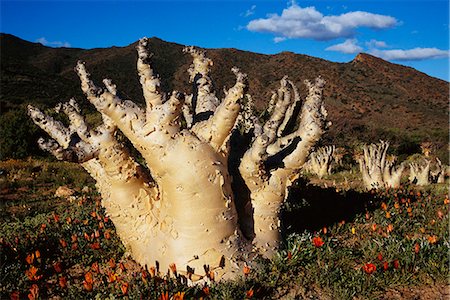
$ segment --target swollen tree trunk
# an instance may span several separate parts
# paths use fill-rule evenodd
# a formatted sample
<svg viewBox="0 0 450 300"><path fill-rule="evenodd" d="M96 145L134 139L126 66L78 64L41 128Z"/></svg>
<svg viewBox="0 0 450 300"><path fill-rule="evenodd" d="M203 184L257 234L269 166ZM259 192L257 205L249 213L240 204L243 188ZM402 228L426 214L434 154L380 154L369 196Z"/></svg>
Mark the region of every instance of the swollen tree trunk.
<svg viewBox="0 0 450 300"><path fill-rule="evenodd" d="M404 165L402 164L397 167L394 166L396 158L393 156L387 156L387 151L389 146L389 142L380 141L379 144L364 145L363 150L363 155L358 159L364 185L368 189L376 189L386 187L396 188L400 186L402 173L404 169Z"/></svg>
<svg viewBox="0 0 450 300"><path fill-rule="evenodd" d="M323 178L326 175L330 175L331 173L332 164L335 150L335 145L331 146L327 146L319 148L315 151L311 153L308 161L305 167L310 172L317 175L319 178Z"/></svg>
<svg viewBox="0 0 450 300"><path fill-rule="evenodd" d="M424 160L421 162L410 163L410 172L409 179L411 183L414 183L420 186L430 185L430 175L431 177L430 171L431 161L427 160Z"/></svg>
<svg viewBox="0 0 450 300"><path fill-rule="evenodd" d="M240 230L246 220L239 220L231 187L232 178L228 170L229 146L228 142L241 110L240 102L247 88L246 76L235 67L236 83L226 93L222 102L215 96L210 76L211 61L202 52L189 47L184 51L192 55L194 63L189 70L193 91L189 96L175 91L168 96L160 91L160 80L151 66L151 55L147 49L147 39L139 41L137 69L146 103L145 110L131 101L119 98L114 84L109 80L104 79L105 89L95 85L82 62L77 63L76 70L81 80L81 87L87 98L103 116L103 124L94 129L89 129L74 99L57 107L67 115L71 123L68 127L29 105L29 114L34 121L53 138L47 141L40 139L39 145L60 159L80 163L96 181L105 208L127 250L136 261L146 267L158 266L163 273L174 263L178 272L191 280L234 278L245 262L250 262L258 253L270 257L280 242L279 227L279 210L289 187L296 178L311 149L320 137L325 127L325 112L322 101L323 80L319 79L313 84L306 82L309 92L301 110L301 120L298 129L288 132L288 121L295 118L295 107L300 104L300 97L294 84L285 78L281 81L272 115L263 128L256 126L253 131L256 136L251 147L243 157L240 167L241 174L251 192L255 235L249 239L243 236ZM121 131L145 159L147 169L140 168L124 145L115 140L116 130ZM239 118L247 125L258 120L246 110ZM264 164L270 158L281 163L277 167L269 168ZM288 148L286 156L279 158L279 152Z"/></svg>

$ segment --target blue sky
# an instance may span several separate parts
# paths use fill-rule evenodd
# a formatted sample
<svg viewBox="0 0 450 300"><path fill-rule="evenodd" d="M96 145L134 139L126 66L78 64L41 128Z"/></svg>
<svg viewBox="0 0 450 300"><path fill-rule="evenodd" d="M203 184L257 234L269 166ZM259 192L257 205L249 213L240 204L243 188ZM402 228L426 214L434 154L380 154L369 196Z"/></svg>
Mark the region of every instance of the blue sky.
<svg viewBox="0 0 450 300"><path fill-rule="evenodd" d="M144 36L155 36L167 41L209 48L234 48L261 53L271 54L287 51L319 57L332 61L345 62L352 60L358 52L367 52L393 62L413 67L432 76L449 80L449 4L447 0L430 0L416 1L412 0L346 1L333 0L297 1L248 0L222 1L205 0L201 1L81 1L0 1L1 16L0 31L13 34L23 39L55 47L64 46L86 48L125 46Z"/></svg>

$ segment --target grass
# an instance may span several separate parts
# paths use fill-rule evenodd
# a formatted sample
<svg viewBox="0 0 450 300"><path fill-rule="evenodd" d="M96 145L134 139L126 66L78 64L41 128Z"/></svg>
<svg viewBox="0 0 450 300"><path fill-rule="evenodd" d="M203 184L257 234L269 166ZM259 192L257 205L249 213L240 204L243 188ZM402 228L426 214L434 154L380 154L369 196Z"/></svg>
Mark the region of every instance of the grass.
<svg viewBox="0 0 450 300"><path fill-rule="evenodd" d="M0 282L1 299L44 299L55 297L66 299L182 299L201 298L216 299L275 298L354 299L371 299L386 298L390 291L407 288L420 292L422 287L446 286L449 272L449 202L447 185L433 185L423 188L405 186L399 189L367 193L348 188L348 183L356 180L352 172L333 175L321 182L302 182L294 190L284 209L285 240L275 259L262 260L244 272L239 279L229 282L215 283L208 287L202 286L188 287L180 279L169 279L161 269L159 276L153 276L153 270L145 270L128 258L111 222L104 214L99 195L95 191L93 181L75 164L30 160L0 162L1 215L0 236L1 257ZM54 192L62 184L76 191L74 195L64 199L55 197Z"/></svg>

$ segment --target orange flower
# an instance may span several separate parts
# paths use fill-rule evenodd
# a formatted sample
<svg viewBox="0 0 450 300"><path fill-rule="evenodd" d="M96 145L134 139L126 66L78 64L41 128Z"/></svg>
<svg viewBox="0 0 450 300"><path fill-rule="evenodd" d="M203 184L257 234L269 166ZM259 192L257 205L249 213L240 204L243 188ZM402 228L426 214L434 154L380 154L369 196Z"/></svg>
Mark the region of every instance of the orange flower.
<svg viewBox="0 0 450 300"><path fill-rule="evenodd" d="M147 283L148 273L144 270L142 270L141 273L141 277L143 282L146 283Z"/></svg>
<svg viewBox="0 0 450 300"><path fill-rule="evenodd" d="M165 292L164 294L163 292L159 298L159 300L169 300L169 297L168 292Z"/></svg>
<svg viewBox="0 0 450 300"><path fill-rule="evenodd" d="M111 283L115 282L117 279L117 274L113 272L111 272L109 270L108 275L108 282Z"/></svg>
<svg viewBox="0 0 450 300"><path fill-rule="evenodd" d="M83 285L86 290L87 291L89 292L93 290L93 284L91 283L89 283L85 281L83 281Z"/></svg>
<svg viewBox="0 0 450 300"><path fill-rule="evenodd" d="M204 286L202 290L205 296L209 296L210 294L209 287L208 286Z"/></svg>
<svg viewBox="0 0 450 300"><path fill-rule="evenodd" d="M53 264L53 267L56 273L61 273L62 271L62 266L61 262L57 262Z"/></svg>
<svg viewBox="0 0 450 300"><path fill-rule="evenodd" d="M322 230L325 235L327 234L327 227L323 227L323 229Z"/></svg>
<svg viewBox="0 0 450 300"><path fill-rule="evenodd" d="M246 294L246 298L249 299L253 297L254 293L253 289L251 289L247 291Z"/></svg>
<svg viewBox="0 0 450 300"><path fill-rule="evenodd" d="M77 250L78 248L78 243L74 243L71 248L73 250Z"/></svg>
<svg viewBox="0 0 450 300"><path fill-rule="evenodd" d="M94 231L94 236L95 238L99 238L100 236L100 232L97 230Z"/></svg>
<svg viewBox="0 0 450 300"><path fill-rule="evenodd" d="M391 218L391 214L388 210L386 213L386 217L387 219Z"/></svg>
<svg viewBox="0 0 450 300"><path fill-rule="evenodd" d="M34 267L36 266L31 266L29 270L25 271L25 273L30 280L35 281L40 280L38 279L42 278L42 275L36 275L38 271L38 268Z"/></svg>
<svg viewBox="0 0 450 300"><path fill-rule="evenodd" d="M93 217L91 218L96 218L97 216L97 215L96 211L93 211L89 214Z"/></svg>
<svg viewBox="0 0 450 300"><path fill-rule="evenodd" d="M121 262L120 261L119 266L120 269L123 273L126 269L125 265Z"/></svg>
<svg viewBox="0 0 450 300"><path fill-rule="evenodd" d="M104 233L104 235L105 239L109 240L111 236L110 235L110 231L108 230L107 229Z"/></svg>
<svg viewBox="0 0 450 300"><path fill-rule="evenodd" d="M85 280L87 283L91 283L92 285L93 281L93 276L91 272L89 270L84 276Z"/></svg>
<svg viewBox="0 0 450 300"><path fill-rule="evenodd" d="M71 236L71 240L73 244L74 243L77 242L77 238L78 239L76 234L74 234Z"/></svg>
<svg viewBox="0 0 450 300"><path fill-rule="evenodd" d="M36 259L40 259L41 255L40 256L40 252L41 251L37 250L36 249L35 254Z"/></svg>
<svg viewBox="0 0 450 300"><path fill-rule="evenodd" d="M72 218L71 217L67 217L66 219L66 223L69 224L73 223L72 222Z"/></svg>
<svg viewBox="0 0 450 300"><path fill-rule="evenodd" d="M400 266L400 264L398 260L397 259L393 261L393 265L395 269L398 269Z"/></svg>
<svg viewBox="0 0 450 300"><path fill-rule="evenodd" d="M383 267L384 271L387 271L389 267L388 261L387 263L386 260L383 264Z"/></svg>
<svg viewBox="0 0 450 300"><path fill-rule="evenodd" d="M438 237L435 235L431 235L433 236L428 236L428 238L427 238L430 244L434 244L438 241Z"/></svg>
<svg viewBox="0 0 450 300"><path fill-rule="evenodd" d="M58 223L60 219L59 215L57 215L57 214L53 212L53 218L56 224L57 223Z"/></svg>
<svg viewBox="0 0 450 300"><path fill-rule="evenodd" d="M377 227L377 223L376 225L375 223L371 225L371 227L372 231L376 231Z"/></svg>
<svg viewBox="0 0 450 300"><path fill-rule="evenodd" d="M383 260L383 257L381 252L380 252L377 257L378 260L381 261Z"/></svg>
<svg viewBox="0 0 450 300"><path fill-rule="evenodd" d="M20 298L20 293L17 291L13 291L10 295L10 299L13 300L19 300Z"/></svg>
<svg viewBox="0 0 450 300"><path fill-rule="evenodd" d="M446 205L450 203L450 199L446 197L444 200L444 204L446 204Z"/></svg>
<svg viewBox="0 0 450 300"><path fill-rule="evenodd" d="M89 241L90 239L90 237L85 231L83 235L85 239Z"/></svg>
<svg viewBox="0 0 450 300"><path fill-rule="evenodd" d="M61 288L66 288L67 286L67 281L66 277L63 276L59 278L59 284Z"/></svg>
<svg viewBox="0 0 450 300"><path fill-rule="evenodd" d="M367 264L363 266L363 269L365 273L370 274L374 273L376 271L376 267L375 265L371 263L367 263Z"/></svg>
<svg viewBox="0 0 450 300"><path fill-rule="evenodd" d="M321 239L322 238L317 236L313 238L312 241L313 245L318 248L323 246L324 245L324 241Z"/></svg>
<svg viewBox="0 0 450 300"><path fill-rule="evenodd" d="M245 264L243 268L243 272L245 276L248 276L250 274L251 270L251 268Z"/></svg>
<svg viewBox="0 0 450 300"><path fill-rule="evenodd" d="M30 254L27 255L25 261L26 259L27 264L31 264L30 265L34 262L34 253Z"/></svg>
<svg viewBox="0 0 450 300"><path fill-rule="evenodd" d="M129 283L125 282L126 283L122 283L121 288L121 290L123 295L127 295L129 286Z"/></svg>
<svg viewBox="0 0 450 300"><path fill-rule="evenodd" d="M387 227L387 232L389 233L393 231L393 229L394 229L392 224L389 224Z"/></svg>
<svg viewBox="0 0 450 300"><path fill-rule="evenodd" d="M111 258L108 262L111 269L115 269L116 268L116 264L114 258Z"/></svg>
<svg viewBox="0 0 450 300"><path fill-rule="evenodd" d="M92 243L90 246L93 250L97 250L101 249L100 243L98 242L94 242L96 243Z"/></svg>
<svg viewBox="0 0 450 300"><path fill-rule="evenodd" d="M104 224L101 220L99 223L99 228L102 229L104 228Z"/></svg>
<svg viewBox="0 0 450 300"><path fill-rule="evenodd" d="M288 250L287 256L288 260L291 260L292 258L292 253L289 251Z"/></svg>
<svg viewBox="0 0 450 300"><path fill-rule="evenodd" d="M42 225L41 223L40 229L41 233L45 231L47 225L44 223Z"/></svg>
<svg viewBox="0 0 450 300"><path fill-rule="evenodd" d="M100 273L100 269L98 263L99 262L94 262L91 266L92 270L97 273Z"/></svg>
<svg viewBox="0 0 450 300"><path fill-rule="evenodd" d="M38 299L39 295L39 287L35 284L33 284L30 289L30 293L28 294L28 298L29 300L33 300Z"/></svg>
<svg viewBox="0 0 450 300"><path fill-rule="evenodd" d="M414 247L414 251L417 255L420 251L420 246L417 242Z"/></svg>
<svg viewBox="0 0 450 300"><path fill-rule="evenodd" d="M387 204L384 202L381 203L381 208L386 211L387 209Z"/></svg>
<svg viewBox="0 0 450 300"><path fill-rule="evenodd" d="M442 211L440 210L438 210L437 213L438 218L441 219L445 216L444 215Z"/></svg>
<svg viewBox="0 0 450 300"><path fill-rule="evenodd" d="M65 240L64 239L60 239L60 243L63 248L66 248L67 246L67 244Z"/></svg>
<svg viewBox="0 0 450 300"><path fill-rule="evenodd" d="M183 300L184 298L185 292L177 292L177 293L173 295L172 300Z"/></svg>

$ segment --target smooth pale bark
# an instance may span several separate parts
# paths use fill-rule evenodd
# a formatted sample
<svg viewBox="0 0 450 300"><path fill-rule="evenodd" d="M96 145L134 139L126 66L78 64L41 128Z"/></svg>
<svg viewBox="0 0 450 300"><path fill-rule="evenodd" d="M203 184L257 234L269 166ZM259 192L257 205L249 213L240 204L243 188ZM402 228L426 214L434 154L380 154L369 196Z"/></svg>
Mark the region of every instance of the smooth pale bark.
<svg viewBox="0 0 450 300"><path fill-rule="evenodd" d="M310 154L310 157L308 161L305 166L306 170L317 175L320 179L327 175L331 175L331 169L333 160L333 156L335 151L335 146L325 146L318 149Z"/></svg>
<svg viewBox="0 0 450 300"><path fill-rule="evenodd" d="M213 272L216 279L237 277L244 263L250 263L256 255L272 256L280 241L280 228L279 211L289 187L297 177L311 149L321 136L326 126L326 112L323 107L322 92L324 82L320 77L313 84L306 81L309 91L300 112L300 125L292 132L287 132L289 121L298 119L295 113L302 101L293 82L283 78L280 88L275 94L271 117L262 128L248 106L241 115L241 103L247 88L246 76L236 68L232 69L236 77L236 84L226 91L224 99L220 102L215 95L209 74L212 63L202 52L192 48L186 48L185 52L191 54L194 62L189 71L194 90L188 95L175 91L167 95L160 90L160 80L151 63L152 54L147 50L147 38L139 41L137 69L146 103L144 109L129 100L121 99L113 82L107 78L103 81L105 88L98 87L91 79L84 63L79 62L75 69L81 81L81 87L90 103L102 114L103 124L91 130L73 99L57 108L68 116L71 125L66 126L33 107L28 108L32 119L54 139L48 141L40 140L39 145L60 159L80 163L96 181L104 206L128 252L140 264L147 267L158 266L163 274L174 263L179 273L192 280L209 281ZM255 237L247 240L242 234L231 187L232 179L228 171L229 141L232 130L237 127L238 119L248 127L253 123L252 132L256 135L252 145L241 161L240 171L251 192ZM117 130L121 131L145 159L147 170L140 167L130 155L128 150L114 138ZM264 169L264 162L289 147L293 149L281 160L281 165L269 170ZM247 96L247 105L251 105L251 97Z"/></svg>
<svg viewBox="0 0 450 300"><path fill-rule="evenodd" d="M368 190L386 187L396 188L400 186L402 173L404 169L404 165L402 164L396 168L394 164L396 159L394 156L387 156L387 151L389 146L389 142L380 141L379 144L364 145L363 150L363 156L358 159L364 185Z"/></svg>

